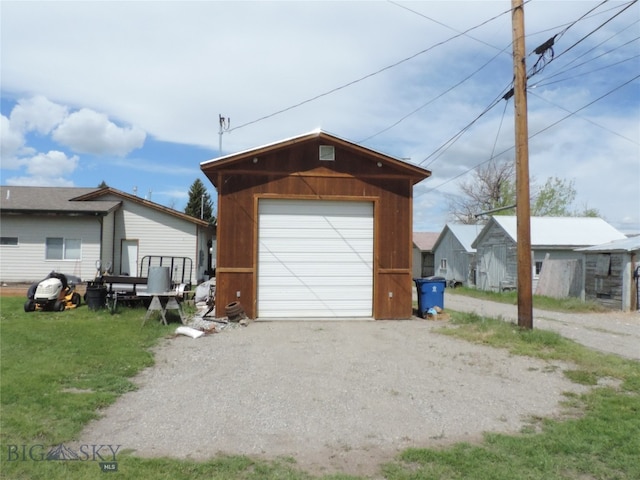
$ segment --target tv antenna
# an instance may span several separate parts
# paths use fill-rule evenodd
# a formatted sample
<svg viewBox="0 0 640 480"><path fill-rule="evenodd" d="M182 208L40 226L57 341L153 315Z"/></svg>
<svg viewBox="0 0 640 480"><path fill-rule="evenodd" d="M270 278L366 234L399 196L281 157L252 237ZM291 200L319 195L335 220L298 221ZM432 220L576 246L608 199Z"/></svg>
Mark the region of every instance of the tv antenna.
<svg viewBox="0 0 640 480"><path fill-rule="evenodd" d="M220 113L219 115L219 127L220 125L219 132L219 154L221 157L222 153L222 137L223 133L228 132L230 128L230 125L231 121L230 117L223 117Z"/></svg>

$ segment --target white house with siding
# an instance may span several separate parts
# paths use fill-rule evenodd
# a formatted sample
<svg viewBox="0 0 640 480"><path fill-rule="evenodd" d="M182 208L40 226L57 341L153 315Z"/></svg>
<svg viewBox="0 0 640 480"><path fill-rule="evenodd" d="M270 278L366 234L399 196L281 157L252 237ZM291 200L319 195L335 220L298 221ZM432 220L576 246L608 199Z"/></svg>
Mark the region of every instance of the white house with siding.
<svg viewBox="0 0 640 480"><path fill-rule="evenodd" d="M204 221L139 197L111 188L73 188L0 186L0 282L33 282L41 279L53 270L88 281L95 278L97 259L105 266L111 263L115 275L147 276L141 270L150 257L177 257L189 259L190 275L184 282L195 284L209 272L211 259L210 246L213 241L214 228Z"/></svg>
<svg viewBox="0 0 640 480"><path fill-rule="evenodd" d="M535 293L538 280L545 258L553 260L577 260L581 265L583 257L582 253L574 251L578 248L592 246L626 238L624 234L602 219L594 217L531 217L530 222L532 261L533 290ZM517 216L492 216L471 246L477 250L477 288L484 290L500 291L515 288L517 284ZM577 275L582 276L582 271Z"/></svg>

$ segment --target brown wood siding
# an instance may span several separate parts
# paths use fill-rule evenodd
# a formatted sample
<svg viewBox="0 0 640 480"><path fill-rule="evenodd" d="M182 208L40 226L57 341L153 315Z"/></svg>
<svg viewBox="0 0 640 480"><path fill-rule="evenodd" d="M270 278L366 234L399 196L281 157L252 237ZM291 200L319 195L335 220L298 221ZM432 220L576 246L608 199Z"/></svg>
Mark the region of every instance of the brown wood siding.
<svg viewBox="0 0 640 480"><path fill-rule="evenodd" d="M383 271L379 271L376 277L374 300L374 315L376 319L410 319L413 313L412 308L412 279L411 270L405 272L393 273Z"/></svg>
<svg viewBox="0 0 640 480"><path fill-rule="evenodd" d="M412 274L412 198L413 178L393 165L378 166L377 161L360 154L336 147L336 161L319 161L318 156L319 145L327 142L319 141L271 151L258 157L244 159L208 170L205 165L203 170L218 188L217 269L216 302L219 316L224 316L224 306L237 300L236 292L241 291L241 302L248 316L255 318L256 310L258 198L305 198L323 200L363 200L374 201L374 297L373 313L375 318L410 318L412 311Z"/></svg>

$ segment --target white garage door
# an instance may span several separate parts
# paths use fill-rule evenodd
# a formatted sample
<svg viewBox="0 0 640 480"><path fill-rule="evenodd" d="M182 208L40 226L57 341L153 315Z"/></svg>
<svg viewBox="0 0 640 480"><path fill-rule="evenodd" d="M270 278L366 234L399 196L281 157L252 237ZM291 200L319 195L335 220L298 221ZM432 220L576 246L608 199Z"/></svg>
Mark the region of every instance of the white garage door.
<svg viewBox="0 0 640 480"><path fill-rule="evenodd" d="M259 204L258 301L258 318L267 318L368 317L372 317L373 287L373 202L320 201L312 200L283 200L261 199Z"/></svg>

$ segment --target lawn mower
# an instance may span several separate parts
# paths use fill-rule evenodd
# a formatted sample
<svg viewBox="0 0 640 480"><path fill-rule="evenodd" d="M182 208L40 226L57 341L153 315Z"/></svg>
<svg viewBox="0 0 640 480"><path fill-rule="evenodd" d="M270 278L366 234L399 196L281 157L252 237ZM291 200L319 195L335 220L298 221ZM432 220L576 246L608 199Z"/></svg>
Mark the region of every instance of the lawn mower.
<svg viewBox="0 0 640 480"><path fill-rule="evenodd" d="M67 277L63 274L52 271L47 277L39 282L32 284L27 293L28 300L24 303L24 312L31 312L36 310L59 311L75 308L81 304L81 295L75 291L75 285L67 281Z"/></svg>

